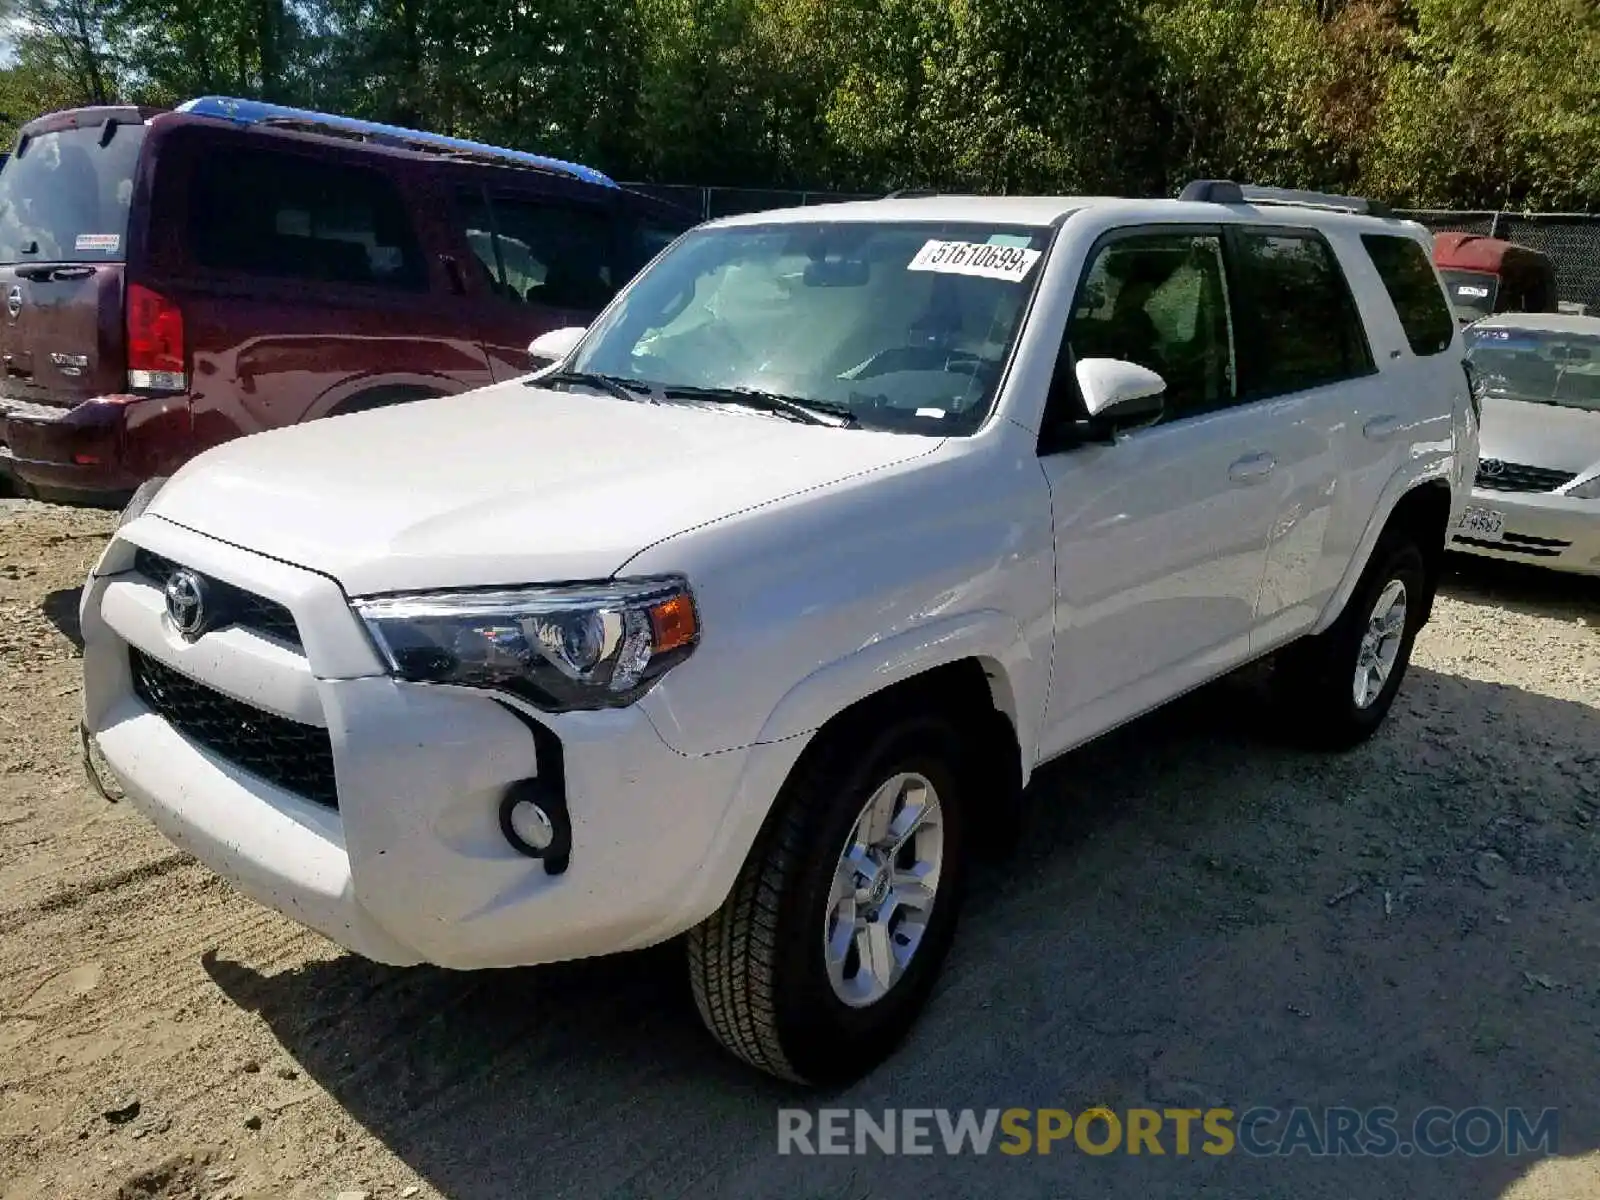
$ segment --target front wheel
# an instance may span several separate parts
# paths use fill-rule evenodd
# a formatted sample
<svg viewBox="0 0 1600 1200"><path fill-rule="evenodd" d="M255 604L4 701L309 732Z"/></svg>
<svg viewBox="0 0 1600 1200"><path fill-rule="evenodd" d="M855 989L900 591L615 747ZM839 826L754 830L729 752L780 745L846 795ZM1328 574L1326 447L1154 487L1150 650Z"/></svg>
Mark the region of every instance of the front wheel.
<svg viewBox="0 0 1600 1200"><path fill-rule="evenodd" d="M1347 749L1365 740L1379 727L1392 704L1408 666L1415 639L1428 604L1431 582L1422 552L1408 536L1387 534L1376 548L1367 569L1338 620L1327 631L1284 650L1277 667L1277 697L1292 721L1291 732L1301 741L1326 749Z"/></svg>
<svg viewBox="0 0 1600 1200"><path fill-rule="evenodd" d="M957 731L941 718L913 718L866 739L833 737L808 751L778 799L778 810L752 851L724 907L688 935L689 964L696 1004L707 1027L727 1049L754 1067L794 1082L819 1085L846 1083L870 1071L897 1046L925 1004L955 932L965 868L965 808L954 751L962 742Z"/></svg>

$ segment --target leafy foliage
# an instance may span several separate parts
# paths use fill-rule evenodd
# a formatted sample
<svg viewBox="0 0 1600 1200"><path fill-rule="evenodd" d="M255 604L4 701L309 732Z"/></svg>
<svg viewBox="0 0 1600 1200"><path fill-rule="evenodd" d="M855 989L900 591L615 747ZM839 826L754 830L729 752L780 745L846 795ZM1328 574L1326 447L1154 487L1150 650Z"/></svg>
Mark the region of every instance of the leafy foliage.
<svg viewBox="0 0 1600 1200"><path fill-rule="evenodd" d="M1106 191L1164 195L1197 175L1364 191L1404 204L1600 209L1600 7L1591 0L539 0L14 0L15 59L0 72L0 118L8 132L37 113L76 104L122 100L161 104L208 92L249 95L459 133L587 161L622 176L725 185L872 188L916 186L1002 191Z"/></svg>

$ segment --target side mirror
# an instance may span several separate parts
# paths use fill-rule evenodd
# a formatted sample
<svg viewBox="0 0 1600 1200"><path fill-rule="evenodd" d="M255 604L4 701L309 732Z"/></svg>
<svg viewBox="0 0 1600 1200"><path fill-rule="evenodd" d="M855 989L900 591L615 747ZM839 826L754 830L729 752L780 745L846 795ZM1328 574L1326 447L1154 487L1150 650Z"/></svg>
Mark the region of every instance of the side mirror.
<svg viewBox="0 0 1600 1200"><path fill-rule="evenodd" d="M528 351L532 368L538 370L564 359L576 346L586 332L586 327L566 327L546 332L529 343Z"/></svg>
<svg viewBox="0 0 1600 1200"><path fill-rule="evenodd" d="M1076 376L1080 392L1092 424L1109 430L1122 425L1139 423L1159 417L1163 411L1166 383L1158 373L1131 362L1099 358L1088 358L1076 362Z"/></svg>

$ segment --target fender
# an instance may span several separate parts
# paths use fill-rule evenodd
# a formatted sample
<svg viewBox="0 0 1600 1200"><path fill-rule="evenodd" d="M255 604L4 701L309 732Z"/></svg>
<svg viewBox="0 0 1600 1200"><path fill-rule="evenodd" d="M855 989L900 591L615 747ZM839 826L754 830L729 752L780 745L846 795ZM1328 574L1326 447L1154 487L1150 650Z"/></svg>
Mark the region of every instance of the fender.
<svg viewBox="0 0 1600 1200"><path fill-rule="evenodd" d="M1399 469L1385 487L1344 575L1309 634L1320 634L1332 625L1343 611L1366 568L1377 543L1400 501L1418 486L1441 479L1448 486L1452 485L1452 465L1455 458L1452 454L1421 464L1411 462ZM1452 501L1450 522L1454 523L1463 500L1457 488L1451 486Z"/></svg>
<svg viewBox="0 0 1600 1200"><path fill-rule="evenodd" d="M1035 705L1022 699L1037 692L1042 705L1043 680L1049 664L1037 661L1016 618L1002 610L988 609L942 617L870 644L811 673L783 696L761 729L756 744L778 742L814 732L851 705L893 685L938 667L974 657L984 663L995 707L1012 719L1022 751L1022 766L1025 781L1036 750L1038 715ZM1026 686L1030 675L1039 681L1037 687Z"/></svg>
<svg viewBox="0 0 1600 1200"><path fill-rule="evenodd" d="M356 376L342 380L319 395L298 418L299 423L327 416L341 405L365 393L394 390L420 390L435 394L454 395L465 390L457 381L446 376L408 373L396 374L371 374Z"/></svg>

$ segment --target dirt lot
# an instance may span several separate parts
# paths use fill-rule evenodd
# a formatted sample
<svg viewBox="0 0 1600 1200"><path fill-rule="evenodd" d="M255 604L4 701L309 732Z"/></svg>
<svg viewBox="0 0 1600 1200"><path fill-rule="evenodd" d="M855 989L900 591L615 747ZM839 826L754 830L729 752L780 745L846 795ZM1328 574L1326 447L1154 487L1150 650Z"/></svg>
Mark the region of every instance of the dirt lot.
<svg viewBox="0 0 1600 1200"><path fill-rule="evenodd" d="M136 814L93 798L76 768L75 591L112 524L109 516L14 503L0 508L0 1192L5 1199L78 1197L417 1196L1006 1196L1600 1198L1600 909L1600 587L1526 572L1457 566L1387 729L1364 749L1332 760L1295 752L1260 734L1261 713L1245 690L1217 688L1071 757L1040 779L1022 850L981 874L941 991L910 1045L877 1075L827 1105L872 1107L1393 1106L1408 1117L1429 1105L1560 1108L1559 1159L1089 1157L1068 1148L1046 1157L778 1158L775 1109L821 1103L745 1074L698 1029L674 947L603 962L470 976L368 965L248 902L169 847Z"/></svg>

